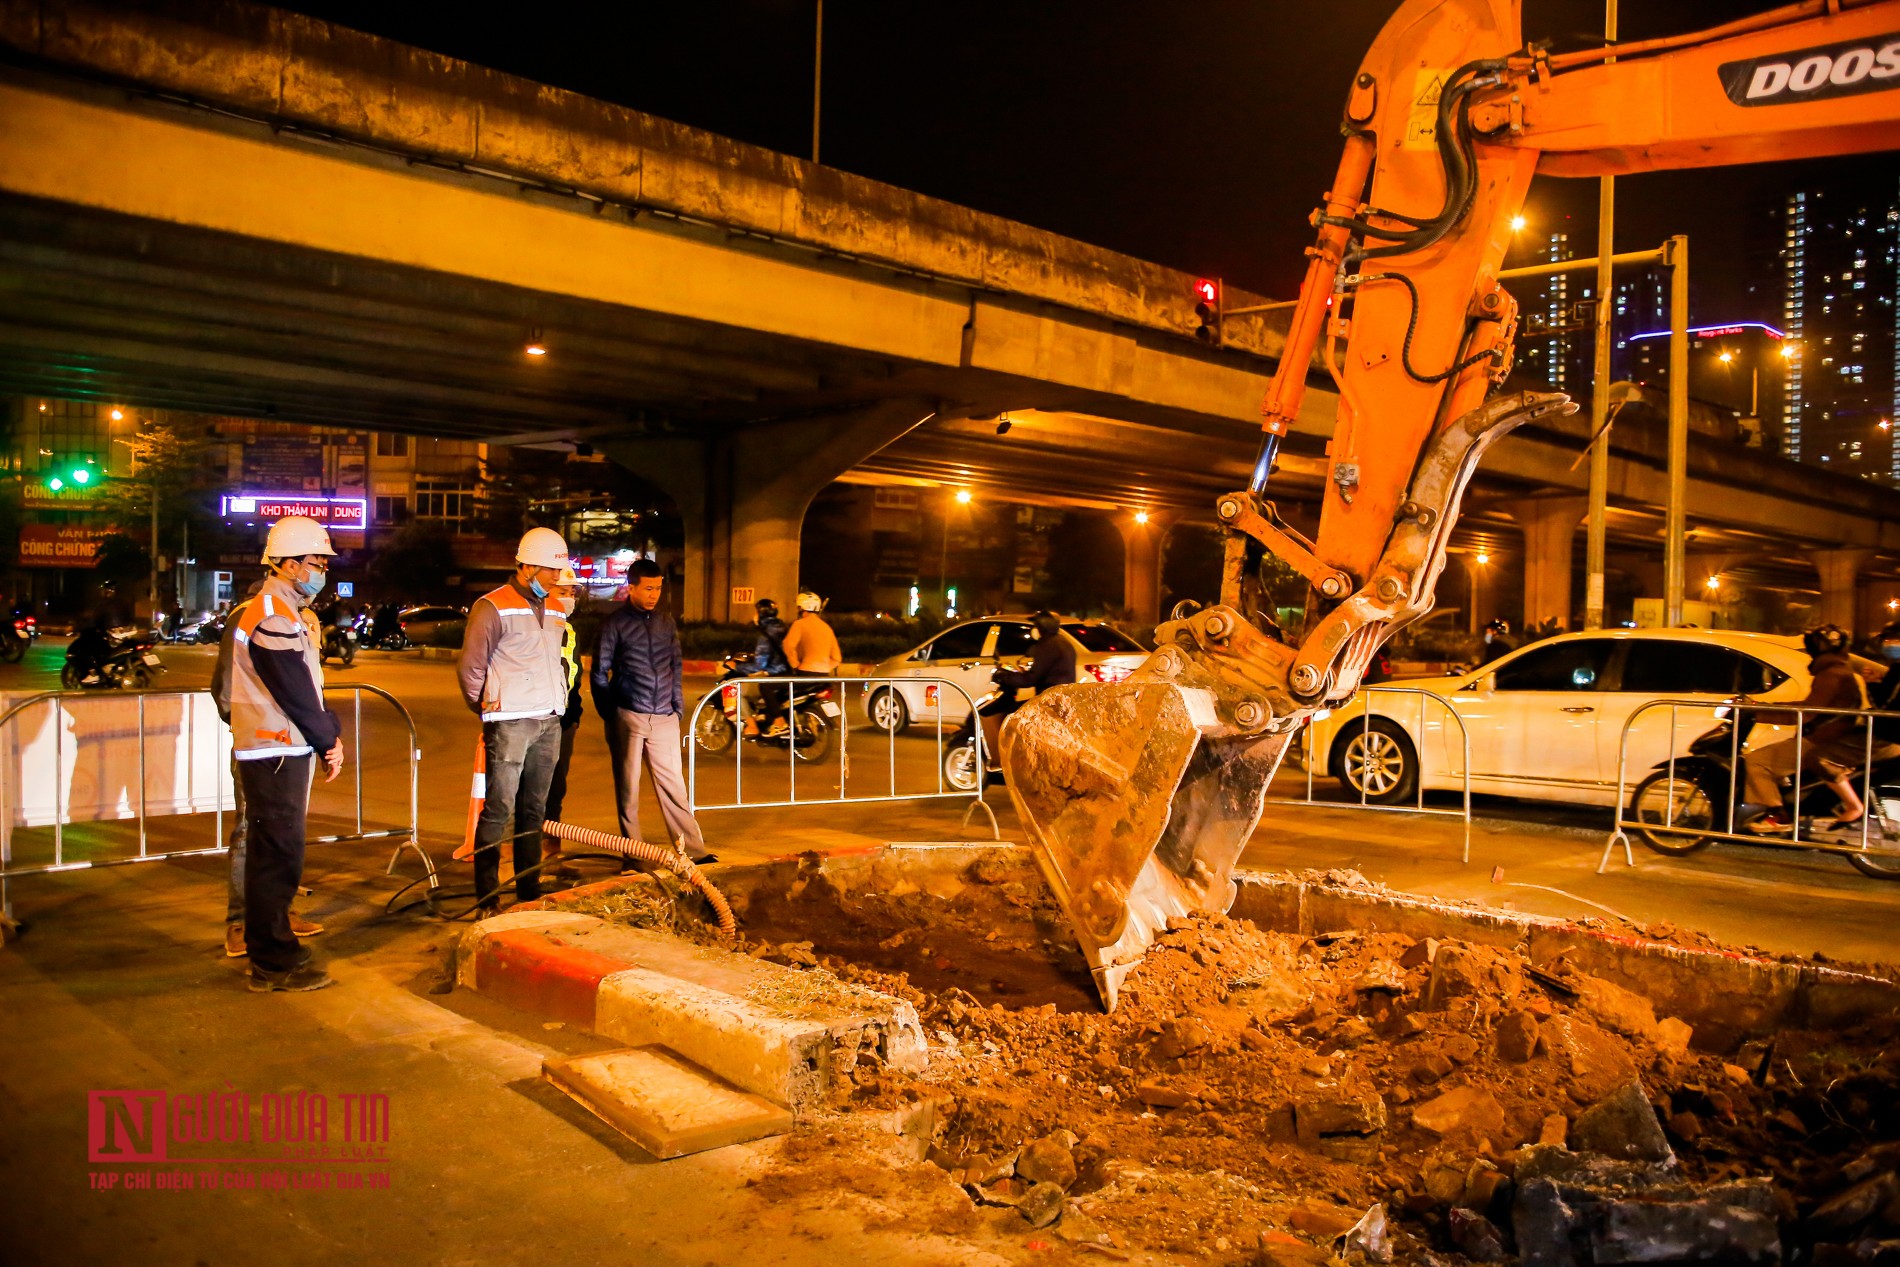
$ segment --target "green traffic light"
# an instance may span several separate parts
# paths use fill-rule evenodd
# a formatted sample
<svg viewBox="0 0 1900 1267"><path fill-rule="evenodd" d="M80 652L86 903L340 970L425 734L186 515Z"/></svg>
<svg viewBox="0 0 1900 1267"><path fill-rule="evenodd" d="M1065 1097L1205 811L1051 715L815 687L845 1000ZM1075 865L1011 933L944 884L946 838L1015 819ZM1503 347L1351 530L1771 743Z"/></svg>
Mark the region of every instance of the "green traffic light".
<svg viewBox="0 0 1900 1267"><path fill-rule="evenodd" d="M47 481L47 486L51 491L58 492L64 487L64 482L57 476L52 476Z"/></svg>
<svg viewBox="0 0 1900 1267"><path fill-rule="evenodd" d="M71 474L72 482L78 485L85 485L90 481L91 474L88 468L81 466L74 469Z"/></svg>

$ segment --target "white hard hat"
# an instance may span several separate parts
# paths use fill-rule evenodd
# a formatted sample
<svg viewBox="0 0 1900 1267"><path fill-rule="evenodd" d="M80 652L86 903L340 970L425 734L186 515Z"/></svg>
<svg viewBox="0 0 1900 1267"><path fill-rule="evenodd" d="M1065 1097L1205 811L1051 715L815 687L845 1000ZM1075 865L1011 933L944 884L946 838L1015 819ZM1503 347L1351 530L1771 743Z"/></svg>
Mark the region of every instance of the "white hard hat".
<svg viewBox="0 0 1900 1267"><path fill-rule="evenodd" d="M809 612L818 612L822 610L824 603L822 598L814 592L807 590L800 590L797 595L795 602L799 610Z"/></svg>
<svg viewBox="0 0 1900 1267"><path fill-rule="evenodd" d="M570 566L563 568L556 582L556 587L566 587L577 586L579 582L576 572Z"/></svg>
<svg viewBox="0 0 1900 1267"><path fill-rule="evenodd" d="M557 569L569 568L571 564L563 538L554 530L543 527L535 527L524 534L519 543L516 558L516 562Z"/></svg>
<svg viewBox="0 0 1900 1267"><path fill-rule="evenodd" d="M333 556L335 552L326 529L312 519L302 516L286 516L271 525L261 560L267 563L274 559L297 558L309 555Z"/></svg>

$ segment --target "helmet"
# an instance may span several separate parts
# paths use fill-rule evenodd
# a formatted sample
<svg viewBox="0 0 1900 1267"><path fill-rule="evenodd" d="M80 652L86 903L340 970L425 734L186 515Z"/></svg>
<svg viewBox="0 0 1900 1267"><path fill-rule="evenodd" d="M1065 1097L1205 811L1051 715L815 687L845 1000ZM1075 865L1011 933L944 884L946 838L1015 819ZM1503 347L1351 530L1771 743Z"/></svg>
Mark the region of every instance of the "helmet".
<svg viewBox="0 0 1900 1267"><path fill-rule="evenodd" d="M761 598L756 601L755 606L756 618L761 621L778 617L778 606L774 600L769 598Z"/></svg>
<svg viewBox="0 0 1900 1267"><path fill-rule="evenodd" d="M521 539L517 551L516 562L558 569L565 569L571 566L564 540L556 531L543 527L537 527L529 530Z"/></svg>
<svg viewBox="0 0 1900 1267"><path fill-rule="evenodd" d="M1824 624L1808 631L1801 636L1804 648L1810 656L1818 656L1826 653L1843 651L1849 646L1850 636L1835 624Z"/></svg>
<svg viewBox="0 0 1900 1267"><path fill-rule="evenodd" d="M1900 641L1900 620L1889 624L1881 630L1876 640L1880 642L1895 641Z"/></svg>
<svg viewBox="0 0 1900 1267"><path fill-rule="evenodd" d="M1501 635L1510 635L1510 624L1502 618L1494 618L1484 626L1484 631Z"/></svg>
<svg viewBox="0 0 1900 1267"><path fill-rule="evenodd" d="M824 600L814 592L807 590L800 590L796 598L796 606L800 611L815 613L821 611L824 605Z"/></svg>
<svg viewBox="0 0 1900 1267"><path fill-rule="evenodd" d="M1031 618L1032 627L1043 637L1051 637L1060 630L1060 619L1056 614L1045 609L1037 611Z"/></svg>
<svg viewBox="0 0 1900 1267"><path fill-rule="evenodd" d="M309 555L335 556L335 551L326 530L313 520L302 516L287 516L271 524L261 561L267 563L275 559L298 558Z"/></svg>
<svg viewBox="0 0 1900 1267"><path fill-rule="evenodd" d="M576 587L579 583L577 575L571 566L561 568L560 574L556 582L556 587Z"/></svg>

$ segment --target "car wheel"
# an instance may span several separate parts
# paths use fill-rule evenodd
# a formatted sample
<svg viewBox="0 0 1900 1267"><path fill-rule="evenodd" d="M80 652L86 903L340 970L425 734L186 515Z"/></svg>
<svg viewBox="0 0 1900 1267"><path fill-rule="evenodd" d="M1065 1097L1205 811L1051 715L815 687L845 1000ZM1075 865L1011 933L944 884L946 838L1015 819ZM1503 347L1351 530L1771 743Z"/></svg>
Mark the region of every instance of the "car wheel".
<svg viewBox="0 0 1900 1267"><path fill-rule="evenodd" d="M1368 722L1357 718L1344 723L1342 732L1334 744L1330 764L1340 785L1353 797L1375 805L1390 805L1413 801L1418 790L1418 760L1415 746L1400 725L1387 719L1374 717Z"/></svg>
<svg viewBox="0 0 1900 1267"><path fill-rule="evenodd" d="M908 707L903 697L894 687L888 686L876 689L868 703L867 712L874 726L881 731L891 734L901 734L908 728L910 721Z"/></svg>
<svg viewBox="0 0 1900 1267"><path fill-rule="evenodd" d="M1683 834L1676 830L1652 831L1648 825L1694 831L1709 829L1714 822L1714 807L1705 789L1693 780L1672 773L1667 769L1654 772L1639 783L1633 791L1627 814L1629 820L1638 824L1637 834L1648 849L1670 856L1684 856L1698 851L1713 843L1712 837Z"/></svg>

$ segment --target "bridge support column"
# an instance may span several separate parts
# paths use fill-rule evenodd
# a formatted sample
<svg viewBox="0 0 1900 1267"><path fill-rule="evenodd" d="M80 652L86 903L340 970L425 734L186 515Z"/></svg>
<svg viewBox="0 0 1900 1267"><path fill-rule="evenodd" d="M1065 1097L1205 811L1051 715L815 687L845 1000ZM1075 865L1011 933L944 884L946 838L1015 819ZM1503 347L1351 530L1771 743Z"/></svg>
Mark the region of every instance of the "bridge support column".
<svg viewBox="0 0 1900 1267"><path fill-rule="evenodd" d="M1114 521L1124 541L1124 580L1123 603L1133 624L1152 626L1159 622L1162 565L1168 533L1181 516L1176 510L1149 511L1146 523L1137 522L1132 515L1117 515Z"/></svg>
<svg viewBox="0 0 1900 1267"><path fill-rule="evenodd" d="M1856 633L1856 602L1858 575L1877 552L1870 549L1848 548L1812 551L1807 555L1819 574L1821 594L1819 616L1821 623L1832 623Z"/></svg>
<svg viewBox="0 0 1900 1267"><path fill-rule="evenodd" d="M1524 567L1524 631L1554 619L1560 628L1568 629L1571 621L1571 589L1575 532L1587 509L1587 499L1580 497L1535 498L1518 503L1510 512L1524 532L1526 551Z"/></svg>
<svg viewBox="0 0 1900 1267"><path fill-rule="evenodd" d="M603 452L668 493L680 511L685 531L686 575L679 601L683 619L752 621L751 601L733 602L732 590L751 589L755 597L772 597L788 612L799 586L800 531L809 503L827 484L936 413L934 403L905 398L846 412L747 424L710 439L662 438L604 443Z"/></svg>

